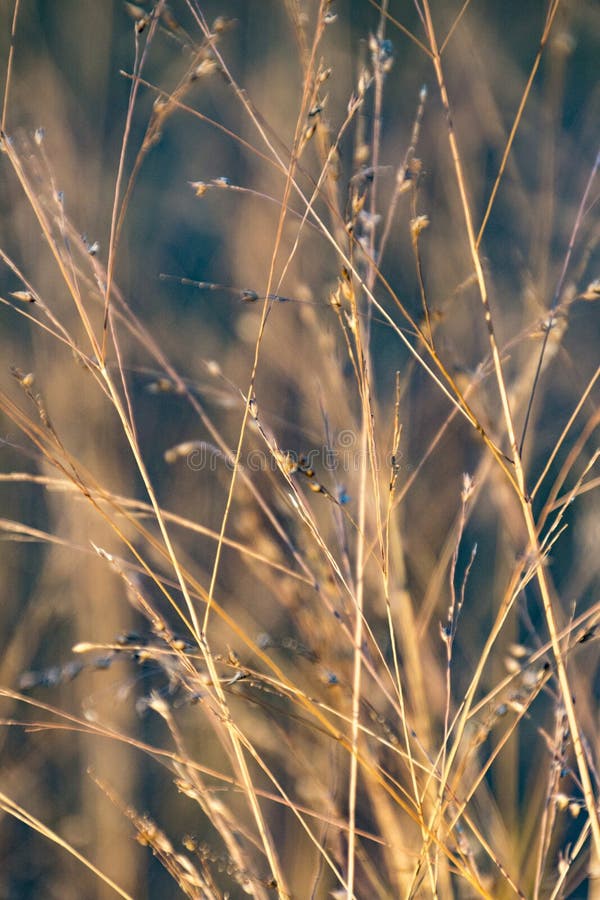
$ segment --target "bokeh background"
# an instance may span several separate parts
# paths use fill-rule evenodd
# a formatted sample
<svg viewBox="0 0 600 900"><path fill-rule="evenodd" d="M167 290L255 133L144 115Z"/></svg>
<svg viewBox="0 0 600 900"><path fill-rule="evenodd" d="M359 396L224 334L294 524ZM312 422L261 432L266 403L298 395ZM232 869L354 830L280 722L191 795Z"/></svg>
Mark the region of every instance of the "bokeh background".
<svg viewBox="0 0 600 900"><path fill-rule="evenodd" d="M229 135L183 111L176 111L143 162L127 212L115 267L115 283L131 307L234 447L242 415L239 390L247 387L262 304L243 303L234 290L199 290L177 278L264 292L279 209L258 193L280 198L285 179ZM600 92L597 67L600 7L586 1L562 3L482 245L491 276L500 344L519 338L505 353L508 378L526 397L540 346L535 327L549 307L581 197L597 151ZM25 156L37 159L39 192L62 191L65 214L105 262L134 54L133 21L121 2L23 0L19 15L6 131ZM2 516L59 538L57 544L13 534L0 544L0 684L17 689L23 673L66 664L77 641L107 642L144 624L90 543L120 552L113 535L82 499L40 485L6 481L0 484ZM172 777L160 764L119 742L77 733L0 727L1 789L74 844L135 897L176 897L177 889L146 848L134 841L130 823L86 774L89 768L124 801L155 817L173 837L203 830L195 807L173 787ZM487 354L487 336L473 284L443 117L430 62L418 47L388 22L395 60L385 82L379 190L383 207L410 139L422 85L429 87L416 155L423 163L417 210L431 221L421 245L427 291L439 316L439 351L456 377L467 377ZM262 419L284 447L305 453L325 447L326 432L356 434L358 405L328 296L340 265L319 232L307 228L279 291L292 302L274 304L269 315L256 388ZM473 208L479 221L537 48L547 4L480 1L471 3L445 51L445 70ZM68 451L112 492L144 500L144 491L115 415L74 355L6 304L1 308L0 349L2 390L25 404L9 366L33 373L53 424ZM422 658L442 651L427 634L445 616L447 566L463 472L481 467L482 448L465 423L454 421L399 510L396 590L413 596L423 631ZM230 475L221 463L198 470L183 459L170 466L163 454L182 441L211 439L183 397L152 391L158 368L135 339L123 331L123 346L139 439L159 500L170 510L218 531ZM303 76L286 4L272 0L228 0L199 4L209 23L221 15L237 20L219 45L232 73L283 148L291 144ZM460 629L458 657L469 671L523 537L517 511L497 476L491 476L467 531L465 561L476 539L483 564L474 568L469 586L473 607ZM411 477L451 408L413 363L391 329L376 319L372 331L374 390L382 435L392 438L395 372L402 373L402 481ZM581 301L570 306L568 332L540 387L526 446L526 464L534 480L595 367L600 330L595 304ZM31 688L37 699L156 744L169 744L163 722L139 714L135 701L164 677L119 660L106 671L90 666L72 681ZM0 818L0 896L8 898L101 898L113 894L69 856L13 818ZM59 318L80 338L78 319L27 201L4 158L0 183L0 244ZM297 628L298 609L311 592L264 576L226 549L218 580L218 597L254 637L264 632L280 642ZM576 601L578 613L597 598L600 526L594 490L580 497L568 517L569 529L552 553L551 574L565 620ZM380 18L372 3L339 1L321 51L331 72L325 116L336 132ZM184 102L259 147L255 129L226 81L216 73L191 85ZM421 309L410 234L411 203L402 197L382 271L417 319ZM504 786L497 804L507 823L526 822L528 754L540 738L532 726L489 777ZM190 50L180 32L163 28L153 41L143 77L165 91L174 90L189 66ZM239 488L229 533L283 559L286 554L264 525L246 488ZM9 419L1 417L0 470L50 475L50 469ZM574 296L598 275L598 226L592 210L581 231L566 285ZM179 552L205 586L209 582L215 542L184 530L177 536ZM125 169L130 172L157 94L141 88L133 119ZM338 189L342 198L355 171L356 127L342 140ZM597 721L598 655L592 648L585 666L592 685L582 712L585 725ZM357 472L326 472L320 455L317 475L354 503ZM485 382L473 404L492 429L500 412L495 391ZM7 67L13 2L0 9L0 71ZM389 12L422 38L415 6L391 0ZM212 188L199 198L188 184L223 177L258 194ZM437 32L445 35L461 4L433 3ZM201 40L185 2L173 0L172 13L194 42ZM2 719L48 718L3 698ZM284 518L272 477L259 471L256 481ZM0 265L0 296L23 287L6 265ZM535 590L525 597L531 627L543 626ZM584 415L551 470L557 472L587 421ZM527 627L516 617L502 640L525 640ZM203 742L189 710L182 713L190 740ZM297 222L291 217L284 232L283 251L293 246ZM369 135L373 109L367 102L357 124ZM590 440L568 482L572 484L592 453ZM330 514L314 504L324 529L334 530ZM302 163L317 173L316 153L309 147ZM385 610L374 592L371 609L376 623ZM202 748L205 763L218 761L217 746ZM294 829L281 837L293 861ZM432 703L441 684L432 661ZM584 409L589 419L597 409L597 390ZM42 127L44 163L32 135ZM101 309L90 290L90 310L98 323ZM253 431L247 449L266 449ZM522 422L525 402L517 396L518 421ZM381 303L397 316L384 291Z"/></svg>

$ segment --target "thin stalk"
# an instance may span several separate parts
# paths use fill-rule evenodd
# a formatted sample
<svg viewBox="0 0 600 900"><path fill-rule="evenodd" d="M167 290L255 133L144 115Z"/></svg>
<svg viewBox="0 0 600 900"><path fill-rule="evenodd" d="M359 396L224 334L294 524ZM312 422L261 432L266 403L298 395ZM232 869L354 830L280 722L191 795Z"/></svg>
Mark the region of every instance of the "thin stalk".
<svg viewBox="0 0 600 900"><path fill-rule="evenodd" d="M449 101L428 0L424 0L423 4L427 25L428 38L433 56L433 62L441 98L448 122L448 138L461 200L472 263L476 274L480 297L487 326L491 353L502 406L504 421L512 453L520 506L528 537L530 554L540 560L538 537L531 503L528 497L524 472L517 443L507 391L494 330L486 283L475 235L461 159L451 117ZM595 798L564 658L558 637L558 631L546 573L539 560L536 566L536 574L549 633L556 662L558 678L572 735L575 754L587 811L590 819L596 853L600 856L600 826ZM475 685L474 680L466 696L457 730L456 739L448 759L443 780L447 778L456 755L470 706L473 702ZM481 672L491 645L488 639L484 653L478 667Z"/></svg>
<svg viewBox="0 0 600 900"><path fill-rule="evenodd" d="M5 135L6 122L11 84L14 53L14 44L16 33L16 29L19 11L20 0L15 0L11 27L10 44L6 70L5 82L0 129L0 134Z"/></svg>

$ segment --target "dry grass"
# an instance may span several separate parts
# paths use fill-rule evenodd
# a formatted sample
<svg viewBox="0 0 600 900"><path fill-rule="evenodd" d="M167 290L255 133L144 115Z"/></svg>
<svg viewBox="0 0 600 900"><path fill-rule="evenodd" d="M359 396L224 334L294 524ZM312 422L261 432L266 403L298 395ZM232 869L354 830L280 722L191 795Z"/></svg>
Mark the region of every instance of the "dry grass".
<svg viewBox="0 0 600 900"><path fill-rule="evenodd" d="M598 314L598 94L589 37L600 24L593 2L572 8L553 0L506 27L495 4L363 3L208 4L66 4L64 15L16 2L3 12L2 211L2 498L3 627L1 784L3 897L273 897L595 897L600 879L598 720Z"/></svg>

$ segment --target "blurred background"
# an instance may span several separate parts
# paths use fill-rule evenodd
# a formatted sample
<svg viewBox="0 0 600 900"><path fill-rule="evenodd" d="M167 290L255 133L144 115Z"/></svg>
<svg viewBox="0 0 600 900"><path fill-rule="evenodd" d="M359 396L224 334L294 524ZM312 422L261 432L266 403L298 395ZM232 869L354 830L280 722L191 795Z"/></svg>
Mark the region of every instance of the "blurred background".
<svg viewBox="0 0 600 900"><path fill-rule="evenodd" d="M187 83L180 108L166 116L159 138L143 159L127 209L113 273L118 291L233 449L236 445L263 304L240 299L244 290L264 297L285 179L250 146L268 152L230 84L217 72ZM113 643L118 635L149 630L115 575L91 547L124 554L110 527L78 494L14 477L58 475L4 412L0 419L0 507L4 520L40 530L38 535L5 525L0 546L0 685L17 690L30 675L30 696L158 747L172 744L161 717L140 714L139 698L166 683L164 674L124 659L104 667L102 650L85 656L90 664L72 681L64 671L77 642ZM469 580L470 605L457 639L457 697L463 689L524 539L518 508L497 474L489 474L481 444L466 422L454 418L429 456L425 456L452 408L378 314L371 331L373 390L383 460L392 443L396 373L400 372L402 436L399 483L419 473L397 512L392 583L398 605L409 597L422 642L418 650L434 714L443 714L440 624L448 609L447 570L454 546L463 472L479 473L484 486L461 547L461 572L477 540L479 558ZM540 324L548 313L580 201L597 152L600 91L597 66L600 7L586 1L561 4L482 243L518 428L522 426L540 345ZM66 216L102 266L106 266L113 202L135 57L135 18L122 2L25 0L18 15L6 129L42 198L59 195ZM452 375L467 382L489 351L471 268L443 113L431 63L420 47L389 21L384 29L395 61L385 77L378 189L383 217L411 139L422 85L428 88L416 153L421 165L418 193L400 196L381 270L413 317L423 315L409 221L424 214L430 222L420 241L421 268L436 321L437 349ZM175 842L188 832L207 839L198 808L174 788L172 773L158 760L121 742L76 731L0 727L1 790L73 844L134 897L177 897L177 887L149 850L134 840L130 821L86 773L91 769L123 803L155 818ZM22 315L46 322L36 309L9 296L24 289L16 266L85 352L90 352L72 299L6 157L0 180L0 248L15 265L0 264L2 390L31 416L34 411L9 368L32 374L53 427L67 451L97 483L118 496L148 500L114 410L70 349ZM358 451L360 403L330 297L341 264L319 230L307 226L276 293L290 301L272 303L255 387L261 423L283 449L314 454L316 477L356 515L358 473L352 464L329 472L324 447ZM483 1L471 4L448 42L443 64L476 223L481 221L508 134L539 45L547 4ZM182 394L160 388L164 371L146 345L120 322L119 332L140 446L158 498L166 510L219 532L230 476L209 431ZM224 549L215 596L254 640L260 636L309 692L321 690L322 671L349 680L350 656L335 646L335 623L316 628L304 657L313 589ZM302 92L302 71L294 28L284 3L227 0L198 4L209 24L221 16L235 20L220 36L219 49L283 158L292 141ZM575 300L569 306L568 329L543 373L524 449L533 485L597 364L600 331L595 303ZM114 894L70 856L12 817L0 817L0 897L103 898ZM322 120L337 134L379 24L377 5L363 0L339 1L319 52L330 72ZM185 1L172 0L171 14L151 42L139 92L124 162L127 179L146 132L158 91L171 92L184 80L201 36ZM597 602L600 531L596 493L589 490L568 510L568 530L553 550L549 569L564 621ZM527 767L542 738L532 723L492 770L488 786L509 839L526 847L534 802L527 790ZM247 484L237 490L227 535L289 566L290 548L267 525ZM580 295L599 273L597 214L584 220L560 301ZM281 498L274 473L258 471L251 478L273 508L309 569L327 581L323 562ZM374 110L370 96L341 142L336 194L343 211L362 145L370 140ZM578 439L583 447L560 493L574 484L591 458L597 388L551 467L551 485ZM202 585L209 587L215 540L184 527L176 532L178 553ZM533 585L501 641L528 641L545 627ZM281 817L280 843L301 898L304 866L317 866L308 846L303 863L296 828ZM584 665L589 687L580 709L584 727L597 728L598 652L591 648ZM472 405L493 434L501 413L492 378L483 378ZM194 711L180 711L186 737L205 765L219 765L219 744L202 744ZM372 624L383 643L385 607L374 571L368 571ZM2 720L48 721L52 716L3 697ZM323 532L335 540L340 518L321 496L310 501ZM388 12L424 41L415 5L391 1ZM0 9L0 72L7 70L13 2ZM186 441L204 441L201 467L185 456L170 464L164 453ZM433 10L438 36L446 35L462 4L438 1ZM295 244L299 221L292 213L286 221L276 274ZM319 173L317 150L309 144L302 158L304 190ZM102 307L92 281L81 292L95 326L101 327ZM377 285L375 295L398 324L406 325L386 290ZM244 451L268 454L257 430L251 428ZM343 226L321 200L316 209L332 230ZM223 626L222 649L243 652ZM317 4L298 3L312 29ZM260 740L277 756L266 718ZM305 736L294 749L310 758L312 738ZM539 723L551 716L552 703L542 699ZM214 282L220 289L201 289L188 282ZM302 203L292 194L289 206L302 215ZM306 788L306 801L318 805L314 788ZM377 831L374 815L363 826Z"/></svg>

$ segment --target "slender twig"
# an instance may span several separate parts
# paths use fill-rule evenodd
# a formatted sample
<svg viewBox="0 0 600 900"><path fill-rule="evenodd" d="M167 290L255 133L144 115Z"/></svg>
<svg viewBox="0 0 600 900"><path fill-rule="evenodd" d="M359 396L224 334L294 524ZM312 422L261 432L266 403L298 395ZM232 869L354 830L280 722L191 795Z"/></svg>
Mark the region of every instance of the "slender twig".
<svg viewBox="0 0 600 900"><path fill-rule="evenodd" d="M6 130L6 121L7 117L14 55L14 47L19 10L20 0L15 0L11 27L9 52L6 69L4 93L3 97L2 110L0 129L0 134L4 135Z"/></svg>
<svg viewBox="0 0 600 900"><path fill-rule="evenodd" d="M440 59L428 0L423 0L429 40L440 93L448 124L448 138L460 195L471 256L476 275L485 318L498 389L500 394L504 420L512 453L520 504L531 551L535 559L540 559L538 539L532 508L527 492L525 477L517 444L507 390L498 351L488 297L487 286L476 240L462 165L452 121L446 85ZM562 651L558 639L557 626L546 573L539 561L536 567L536 574L557 667L557 673L572 734L578 769L592 830L596 852L600 855L600 826L593 788L581 738L580 728ZM453 748L450 752L446 766L447 773L454 761L468 712L473 700L477 679L473 679L465 698ZM480 674L491 647L491 634L477 666Z"/></svg>
<svg viewBox="0 0 600 900"><path fill-rule="evenodd" d="M555 323L554 315L560 300L565 278L567 273L576 239L585 216L585 211L591 189L600 165L600 150L599 148L576 215L566 254L551 303L545 329L544 338L541 346L536 370L525 415L519 450L519 454L522 455L530 417L537 387L542 370L543 360L553 327Z"/></svg>

